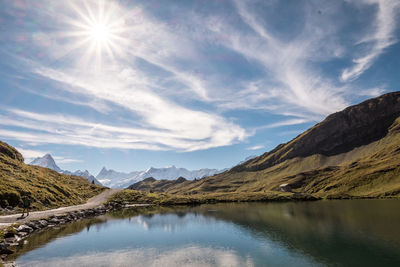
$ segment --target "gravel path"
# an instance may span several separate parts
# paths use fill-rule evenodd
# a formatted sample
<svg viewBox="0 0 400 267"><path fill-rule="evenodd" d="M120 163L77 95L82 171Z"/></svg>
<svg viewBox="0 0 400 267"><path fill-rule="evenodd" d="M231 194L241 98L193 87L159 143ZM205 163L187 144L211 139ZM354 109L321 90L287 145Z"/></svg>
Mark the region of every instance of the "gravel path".
<svg viewBox="0 0 400 267"><path fill-rule="evenodd" d="M121 190L122 189L109 189L94 197L89 199L87 203L73 206L63 207L55 209L40 211L30 212L28 217L21 218L21 214L8 215L4 216L0 216L0 228L6 227L14 223L21 223L33 220L35 220L47 217L54 215L62 214L67 212L76 211L93 208L99 206L107 201L108 197L113 194Z"/></svg>

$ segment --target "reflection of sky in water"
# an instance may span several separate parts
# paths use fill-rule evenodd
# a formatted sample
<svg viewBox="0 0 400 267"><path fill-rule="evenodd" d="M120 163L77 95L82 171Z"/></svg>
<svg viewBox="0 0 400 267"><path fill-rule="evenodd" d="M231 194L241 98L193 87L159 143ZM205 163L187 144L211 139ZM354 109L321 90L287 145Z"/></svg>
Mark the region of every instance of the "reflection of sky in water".
<svg viewBox="0 0 400 267"><path fill-rule="evenodd" d="M183 216L178 216L174 214L147 216L139 216L129 219L111 220L101 227L92 226L89 230L55 240L42 247L21 256L17 261L19 266L256 266L268 264L274 266L308 266L314 264L306 256L297 254L270 240L257 238L235 224L190 213Z"/></svg>

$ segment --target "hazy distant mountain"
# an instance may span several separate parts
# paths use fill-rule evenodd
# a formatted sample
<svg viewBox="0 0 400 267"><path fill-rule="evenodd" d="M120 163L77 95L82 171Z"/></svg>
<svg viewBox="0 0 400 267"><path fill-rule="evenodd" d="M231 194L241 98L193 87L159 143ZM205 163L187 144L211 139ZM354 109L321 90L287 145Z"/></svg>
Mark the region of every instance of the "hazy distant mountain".
<svg viewBox="0 0 400 267"><path fill-rule="evenodd" d="M38 157L33 160L30 164L51 169L58 172L62 172L62 171L56 164L54 160L50 154L47 154L42 157Z"/></svg>
<svg viewBox="0 0 400 267"><path fill-rule="evenodd" d="M84 171L78 170L74 172L71 172L67 170L63 170L57 166L56 162L54 160L50 154L47 154L42 157L38 157L33 160L30 164L51 169L58 172L63 174L70 175L80 176L86 178L91 182L95 181L95 184L101 185L101 183L92 175L86 170Z"/></svg>
<svg viewBox="0 0 400 267"><path fill-rule="evenodd" d="M86 178L90 181L88 182L95 182L95 184L102 185L97 179L86 170L84 171L78 170L74 172L72 172L64 170L60 172L67 175L71 175L80 176Z"/></svg>
<svg viewBox="0 0 400 267"><path fill-rule="evenodd" d="M161 168L157 168L151 167L144 171L136 171L128 173L119 172L112 170L108 170L104 167L96 177L103 185L111 187L124 188L129 186L134 183L138 182L146 178L151 177L158 179L174 180L180 177L183 177L189 180L197 179L206 177L214 175L225 170L209 169L203 169L190 171L184 168L176 168L174 165L169 167Z"/></svg>
<svg viewBox="0 0 400 267"><path fill-rule="evenodd" d="M135 181L136 177L141 173L140 171L136 171L128 173L118 172L114 170L107 170L105 166L102 169L96 177L96 179L106 186L115 188L115 187L119 188L123 188L125 184L125 180L131 181Z"/></svg>

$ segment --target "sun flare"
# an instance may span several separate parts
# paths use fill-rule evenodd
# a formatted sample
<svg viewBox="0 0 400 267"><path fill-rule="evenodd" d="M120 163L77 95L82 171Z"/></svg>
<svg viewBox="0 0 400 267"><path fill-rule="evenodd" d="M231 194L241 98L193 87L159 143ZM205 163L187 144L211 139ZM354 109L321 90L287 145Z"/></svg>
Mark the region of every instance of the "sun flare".
<svg viewBox="0 0 400 267"><path fill-rule="evenodd" d="M129 43L125 35L128 29L125 24L127 12L123 12L116 2L104 1L98 1L87 1L85 5L78 6L72 3L70 5L75 16L66 18L66 21L71 27L69 31L65 33L65 37L72 38L76 41L70 47L69 52L76 50L82 51L82 55L78 59L78 64L83 64L96 69L100 69L105 60L114 60L124 54Z"/></svg>
<svg viewBox="0 0 400 267"><path fill-rule="evenodd" d="M110 38L110 30L108 26L103 24L96 24L95 26L94 24L90 30L90 35L92 39L96 42L108 42Z"/></svg>

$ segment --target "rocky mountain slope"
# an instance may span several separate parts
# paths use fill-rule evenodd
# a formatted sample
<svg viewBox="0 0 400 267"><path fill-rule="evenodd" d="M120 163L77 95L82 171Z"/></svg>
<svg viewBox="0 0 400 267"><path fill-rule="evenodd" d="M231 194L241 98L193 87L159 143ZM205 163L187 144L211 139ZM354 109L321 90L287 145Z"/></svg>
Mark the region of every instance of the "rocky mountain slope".
<svg viewBox="0 0 400 267"><path fill-rule="evenodd" d="M287 184L286 189L298 193L312 194L316 196L332 198L351 197L383 197L400 195L400 92L393 92L364 102L328 116L325 120L306 131L286 144L281 144L271 151L260 156L249 160L223 173L192 182L184 182L179 185L164 186L158 191L173 193L189 193L193 194L215 192L252 192L279 191L282 184Z"/></svg>
<svg viewBox="0 0 400 267"><path fill-rule="evenodd" d="M18 205L21 201L22 196L27 195L32 199L32 204L34 209L40 209L60 207L84 203L89 198L100 193L106 188L100 186L91 184L87 179L81 177L61 174L47 168L25 164L22 155L14 148L5 143L0 141L0 206L4 208L9 206L14 207Z"/></svg>
<svg viewBox="0 0 400 267"><path fill-rule="evenodd" d="M38 157L36 158L31 162L28 164L47 168L56 171L63 174L70 175L79 176L83 177L87 179L92 183L94 180L94 183L98 185L102 185L97 179L86 170L84 171L78 170L74 172L69 171L67 170L63 170L58 166L53 158L50 154L47 154L42 157Z"/></svg>
<svg viewBox="0 0 400 267"><path fill-rule="evenodd" d="M51 169L58 172L62 172L63 171L59 168L50 154L47 154L42 157L38 157L36 158L28 164L38 166Z"/></svg>

